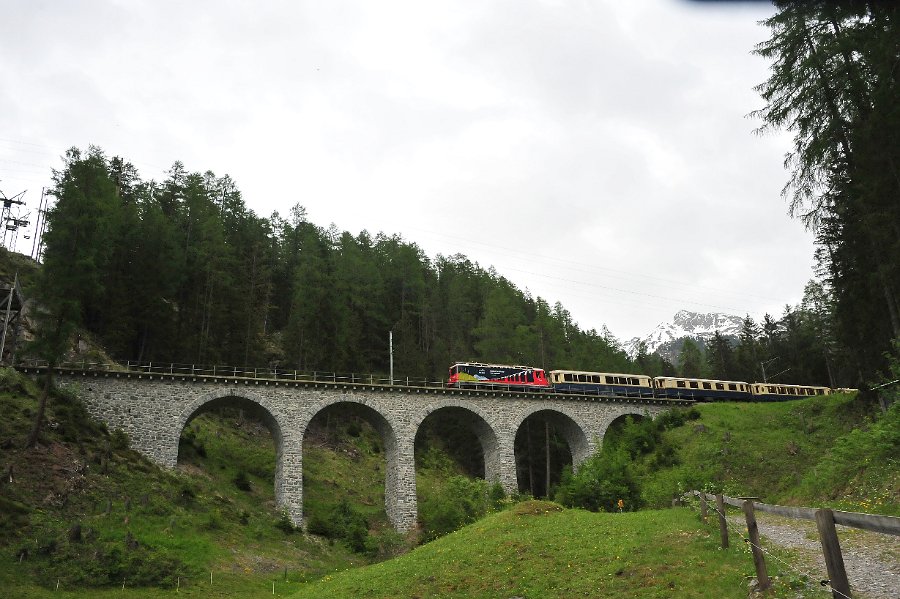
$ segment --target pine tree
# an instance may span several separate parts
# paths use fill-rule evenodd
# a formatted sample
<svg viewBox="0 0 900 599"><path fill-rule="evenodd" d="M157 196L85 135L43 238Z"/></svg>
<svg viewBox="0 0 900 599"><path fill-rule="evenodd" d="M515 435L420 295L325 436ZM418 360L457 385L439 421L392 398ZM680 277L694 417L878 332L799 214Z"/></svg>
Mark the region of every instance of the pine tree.
<svg viewBox="0 0 900 599"><path fill-rule="evenodd" d="M679 356L679 365L680 375L684 377L695 378L703 377L703 355L697 343L688 338L684 340Z"/></svg>
<svg viewBox="0 0 900 599"><path fill-rule="evenodd" d="M888 3L836 3L821 1L809 2L776 2L778 13L765 22L772 31L772 38L756 47L757 54L773 60L771 77L757 88L768 104L754 114L764 120L762 130L786 128L794 132L794 147L785 164L792 172L784 193L791 199L790 210L816 232L820 261L826 271L835 300L834 319L836 336L851 350L848 354L866 373L882 367L891 338L900 336L900 209L900 150L896 141L900 135L900 95L896 81L896 66L900 50L900 8Z"/></svg>
<svg viewBox="0 0 900 599"><path fill-rule="evenodd" d="M47 229L44 235L44 262L37 281L37 296L42 299L38 312L38 332L31 350L49 363L48 373L26 446L31 447L36 443L43 420L52 380L52 370L65 356L70 346L70 339L75 329L95 326L102 321L104 309L102 299L110 272L111 234L115 229L121 212L115 185L109 175L108 162L99 148L91 147L85 155L75 147L66 152L64 170L54 172L53 194L58 201L47 213Z"/></svg>

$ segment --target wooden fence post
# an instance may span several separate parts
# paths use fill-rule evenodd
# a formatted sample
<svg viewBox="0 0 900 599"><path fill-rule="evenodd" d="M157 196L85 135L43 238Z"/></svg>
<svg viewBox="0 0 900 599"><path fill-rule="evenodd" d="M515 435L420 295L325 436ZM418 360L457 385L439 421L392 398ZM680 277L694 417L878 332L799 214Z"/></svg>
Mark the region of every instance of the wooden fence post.
<svg viewBox="0 0 900 599"><path fill-rule="evenodd" d="M726 550L729 546L727 523L725 516L725 506L723 494L717 494L716 499L722 548Z"/></svg>
<svg viewBox="0 0 900 599"><path fill-rule="evenodd" d="M699 492L700 502L700 513L702 521L705 523L708 521L708 507L705 492Z"/></svg>
<svg viewBox="0 0 900 599"><path fill-rule="evenodd" d="M834 523L834 516L832 510L827 508L823 508L815 511L815 518L825 560L833 598L838 599L844 597L851 597L850 588L845 569L839 542Z"/></svg>
<svg viewBox="0 0 900 599"><path fill-rule="evenodd" d="M759 533L752 501L746 500L743 504L743 510L745 515L750 543L756 571L759 590L766 590L772 585L768 576L763 553L760 544Z"/></svg>

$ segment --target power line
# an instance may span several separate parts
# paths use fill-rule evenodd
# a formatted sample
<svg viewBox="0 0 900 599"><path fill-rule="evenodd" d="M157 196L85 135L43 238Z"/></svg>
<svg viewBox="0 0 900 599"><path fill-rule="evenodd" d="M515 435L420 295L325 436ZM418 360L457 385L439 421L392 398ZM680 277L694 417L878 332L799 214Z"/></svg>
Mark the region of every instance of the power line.
<svg viewBox="0 0 900 599"><path fill-rule="evenodd" d="M625 276L617 277L626 280L638 278L646 279L652 282L660 282L702 291L710 291L722 294L743 297L747 296L769 301L782 301L778 299L751 293L737 292L733 290L695 285L681 281L656 276L639 271L630 271L622 270L574 261L529 251L492 244L483 241L460 237L415 227L409 228L433 235L464 242L469 244L480 245L490 249L509 252L516 256L529 256L568 265L574 265L587 268L588 270L573 269L577 272L590 273L604 271Z"/></svg>

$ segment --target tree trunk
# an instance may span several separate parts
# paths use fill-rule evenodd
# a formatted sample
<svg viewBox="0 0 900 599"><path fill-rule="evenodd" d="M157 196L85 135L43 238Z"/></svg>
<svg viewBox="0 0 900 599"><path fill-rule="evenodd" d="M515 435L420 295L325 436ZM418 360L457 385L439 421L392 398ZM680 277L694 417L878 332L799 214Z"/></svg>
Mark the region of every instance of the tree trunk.
<svg viewBox="0 0 900 599"><path fill-rule="evenodd" d="M528 458L529 480L529 484L531 496L535 497L534 476L534 469L531 440L530 427L530 420L526 420L526 430L527 450Z"/></svg>
<svg viewBox="0 0 900 599"><path fill-rule="evenodd" d="M30 434L25 444L25 450L35 446L39 437L40 431L44 418L48 397L53 381L53 367L55 366L51 363L48 368L43 389L40 397L37 411Z"/></svg>
<svg viewBox="0 0 900 599"><path fill-rule="evenodd" d="M545 420L545 445L546 475L545 494L545 498L549 498L550 484L550 476L551 472L550 463L550 445L549 422Z"/></svg>

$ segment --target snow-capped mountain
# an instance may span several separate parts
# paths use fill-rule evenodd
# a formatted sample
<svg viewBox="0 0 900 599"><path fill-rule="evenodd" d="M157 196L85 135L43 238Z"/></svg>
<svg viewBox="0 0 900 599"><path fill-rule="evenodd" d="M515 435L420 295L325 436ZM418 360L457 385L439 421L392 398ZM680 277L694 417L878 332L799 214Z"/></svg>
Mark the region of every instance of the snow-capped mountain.
<svg viewBox="0 0 900 599"><path fill-rule="evenodd" d="M717 330L724 336L728 338L737 339L743 321L742 317L718 313L701 314L685 310L681 310L675 314L672 323L661 323L649 334L643 338L636 337L625 343L625 348L629 355L635 357L641 340L645 343L647 353L657 353L668 360L674 362L680 350L684 338L688 337L700 341L703 345L712 338Z"/></svg>

